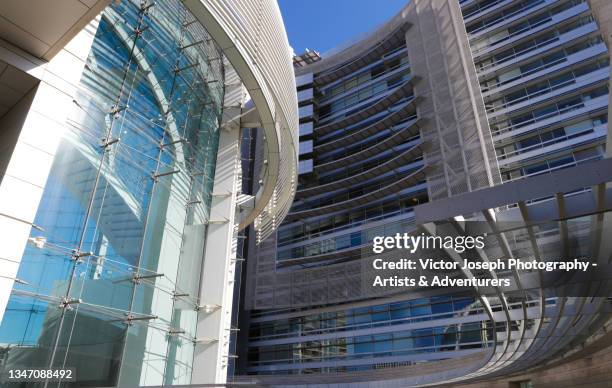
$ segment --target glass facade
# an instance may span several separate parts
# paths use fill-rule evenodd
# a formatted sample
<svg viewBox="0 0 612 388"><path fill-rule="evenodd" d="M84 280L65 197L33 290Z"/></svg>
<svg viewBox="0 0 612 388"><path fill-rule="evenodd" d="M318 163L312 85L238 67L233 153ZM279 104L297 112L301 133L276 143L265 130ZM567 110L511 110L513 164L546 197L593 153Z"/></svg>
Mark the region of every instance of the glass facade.
<svg viewBox="0 0 612 388"><path fill-rule="evenodd" d="M155 385L189 383L191 375L203 249L209 215L224 91L224 74L220 51L203 28L178 0L152 2L131 0L112 3L103 13L64 135L53 164L35 220L39 228L33 230L19 268L18 277L28 284L15 284L0 329L0 363L2 370L38 367L76 367L78 381L61 386Z"/></svg>

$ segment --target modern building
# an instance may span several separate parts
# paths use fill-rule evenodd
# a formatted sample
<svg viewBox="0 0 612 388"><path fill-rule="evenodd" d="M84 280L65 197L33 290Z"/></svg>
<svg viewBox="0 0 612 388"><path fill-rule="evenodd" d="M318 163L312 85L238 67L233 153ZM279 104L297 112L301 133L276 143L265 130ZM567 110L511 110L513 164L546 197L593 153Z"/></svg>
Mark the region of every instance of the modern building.
<svg viewBox="0 0 612 388"><path fill-rule="evenodd" d="M0 3L0 372L5 387L8 370L75 368L76 382L14 383L19 386L155 386L183 384L223 384L227 377L232 333L233 283L241 262L238 253L242 232L247 226L262 239L272 233L287 212L295 192L297 180L298 112L291 54L278 6L273 0L123 0L7 1ZM256 128L262 140L256 152L266 163L257 179L258 191L243 192L241 127Z"/></svg>
<svg viewBox="0 0 612 388"><path fill-rule="evenodd" d="M567 386L606 386L610 380L610 330L610 293L588 290L603 283L571 279L553 288L541 271L500 271L463 273L467 277L492 277L512 279L510 289L488 287L452 292L447 289L380 290L371 287L372 237L406 232L456 236L466 234L471 220L488 235L485 249L471 253L484 263L491 258L534 258L541 261L584 255L601 266L611 262L610 227L612 164L606 156L610 86L609 46L612 3L594 0L412 0L392 19L363 38L321 56L313 50L295 58L300 123L299 182L292 208L276 233L249 246L241 311L236 382L275 385L337 385L404 387L441 384L476 384L481 387ZM438 253L458 262L466 257L449 251Z"/></svg>

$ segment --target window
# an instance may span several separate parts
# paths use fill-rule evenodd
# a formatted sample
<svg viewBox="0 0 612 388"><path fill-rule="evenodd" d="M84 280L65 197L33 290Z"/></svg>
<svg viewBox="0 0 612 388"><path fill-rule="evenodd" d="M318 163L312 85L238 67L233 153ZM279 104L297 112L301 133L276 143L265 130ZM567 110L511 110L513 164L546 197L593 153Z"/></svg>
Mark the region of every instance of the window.
<svg viewBox="0 0 612 388"><path fill-rule="evenodd" d="M305 105L307 106L300 107L299 110L299 116L300 118L312 116L313 114L313 106L311 105Z"/></svg>
<svg viewBox="0 0 612 388"><path fill-rule="evenodd" d="M312 122L308 122L306 123L300 124L299 129L299 136L305 136L309 135L313 133L313 124Z"/></svg>
<svg viewBox="0 0 612 388"><path fill-rule="evenodd" d="M313 75L312 73L308 73L306 74L301 75L297 77L296 78L296 86L299 87L304 85L309 84L313 82Z"/></svg>
<svg viewBox="0 0 612 388"><path fill-rule="evenodd" d="M298 91L297 95L298 99L299 102L309 100L313 98L313 89L311 88L303 90L299 91Z"/></svg>
<svg viewBox="0 0 612 388"><path fill-rule="evenodd" d="M307 140L305 141L301 141L299 144L299 153L300 155L310 153L313 151L313 141L311 140Z"/></svg>
<svg viewBox="0 0 612 388"><path fill-rule="evenodd" d="M313 161L312 159L308 159L306 160L301 160L299 163L298 173L301 174L309 173L313 171Z"/></svg>

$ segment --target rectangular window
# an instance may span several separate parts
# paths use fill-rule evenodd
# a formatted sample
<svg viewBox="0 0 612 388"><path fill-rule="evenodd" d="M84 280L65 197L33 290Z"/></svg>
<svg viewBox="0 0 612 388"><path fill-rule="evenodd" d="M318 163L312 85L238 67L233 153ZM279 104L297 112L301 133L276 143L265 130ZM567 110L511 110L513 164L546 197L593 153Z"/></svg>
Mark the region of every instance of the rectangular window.
<svg viewBox="0 0 612 388"><path fill-rule="evenodd" d="M300 118L309 117L313 115L313 105L305 105L307 106L300 107L299 110L299 116Z"/></svg>
<svg viewBox="0 0 612 388"><path fill-rule="evenodd" d="M296 86L299 87L304 85L311 84L313 81L313 75L312 73L308 73L306 74L301 75L297 77L296 78Z"/></svg>
<svg viewBox="0 0 612 388"><path fill-rule="evenodd" d="M298 102L300 102L310 100L313 98L313 89L311 88L303 90L297 92Z"/></svg>
<svg viewBox="0 0 612 388"><path fill-rule="evenodd" d="M301 160L299 163L298 174L302 174L311 173L313 170L313 161L312 159L308 159L306 160Z"/></svg>
<svg viewBox="0 0 612 388"><path fill-rule="evenodd" d="M311 135L313 132L313 122L308 122L306 123L300 124L299 129L299 134L300 136L304 136Z"/></svg>
<svg viewBox="0 0 612 388"><path fill-rule="evenodd" d="M307 140L305 141L301 141L299 144L299 154L301 155L309 153L312 153L313 149L313 141L311 140Z"/></svg>

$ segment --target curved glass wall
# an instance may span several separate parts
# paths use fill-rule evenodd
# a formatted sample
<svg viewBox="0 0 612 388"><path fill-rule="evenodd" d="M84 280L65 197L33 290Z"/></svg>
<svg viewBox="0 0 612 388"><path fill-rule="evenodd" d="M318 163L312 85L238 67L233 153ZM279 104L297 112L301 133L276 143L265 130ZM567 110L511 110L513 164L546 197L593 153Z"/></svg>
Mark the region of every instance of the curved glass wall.
<svg viewBox="0 0 612 388"><path fill-rule="evenodd" d="M215 167L224 84L221 54L203 28L178 0L151 2L131 1L114 2L103 13L74 104L74 109L52 167L35 220L40 229L33 230L17 276L28 284L15 284L0 330L1 369L43 367L74 367L78 371L75 386L148 385L188 383L191 377L200 277Z"/></svg>

